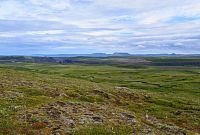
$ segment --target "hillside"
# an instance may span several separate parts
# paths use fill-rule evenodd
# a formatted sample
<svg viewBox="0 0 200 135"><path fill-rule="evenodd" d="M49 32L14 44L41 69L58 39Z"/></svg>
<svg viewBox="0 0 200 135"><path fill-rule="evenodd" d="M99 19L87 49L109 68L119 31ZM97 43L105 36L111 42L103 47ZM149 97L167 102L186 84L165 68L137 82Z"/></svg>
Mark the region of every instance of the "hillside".
<svg viewBox="0 0 200 135"><path fill-rule="evenodd" d="M200 69L196 67L159 66L131 67L126 68L124 67L105 65L93 65L71 64L66 65L56 64L12 62L8 63L0 64L0 98L0 134L86 134L90 135L97 134L118 134L122 135L133 134L178 134L182 135L200 133L200 87L199 83L200 77Z"/></svg>
<svg viewBox="0 0 200 135"><path fill-rule="evenodd" d="M200 67L200 57L198 56L182 56L178 57L170 56L161 56L163 57L155 56L156 57L149 56L151 57L145 56L121 56L101 57L53 57L42 57L24 56L0 56L0 64L7 63L23 62L42 63L61 64L76 64L103 65L107 65L124 67L128 67L147 66L196 66Z"/></svg>

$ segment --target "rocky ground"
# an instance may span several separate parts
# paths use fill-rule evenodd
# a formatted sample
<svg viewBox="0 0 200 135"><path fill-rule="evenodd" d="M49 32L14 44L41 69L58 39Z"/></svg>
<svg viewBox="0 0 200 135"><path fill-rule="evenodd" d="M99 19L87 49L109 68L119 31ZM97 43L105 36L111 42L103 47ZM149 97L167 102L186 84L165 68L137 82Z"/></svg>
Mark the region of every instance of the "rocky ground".
<svg viewBox="0 0 200 135"><path fill-rule="evenodd" d="M56 101L58 102L49 103L33 110L28 110L24 113L20 113L18 116L19 120L30 125L32 130L29 130L29 134L37 134L35 133L43 134L47 134L45 133L57 135L72 134L76 134L76 131L78 131L78 128L93 125L108 125L108 127L113 126L113 127L124 126L129 128L129 134L139 134L143 135L150 134L148 135L157 134L166 134L170 135L172 134L181 135L185 135L188 133L187 131L174 126L165 125L161 123L154 117L147 114L141 118L129 112L115 108L113 108L106 104L96 105L89 103L78 103L68 102ZM115 131L112 132L115 133Z"/></svg>
<svg viewBox="0 0 200 135"><path fill-rule="evenodd" d="M155 93L148 93L123 86L113 86L92 82L85 80L52 75L45 75L43 74L24 71L19 71L3 68L5 69L0 69L0 92L0 134L5 135L13 134L32 135L155 135L189 135L191 134L198 135L198 124L190 124L187 128L186 122L181 125L180 126L167 117L166 112L170 112L174 116L171 116L175 119L179 117L183 114L193 114L193 117L198 118L198 108L191 108L183 110L178 110L176 107L173 111L169 110L164 111L160 110L164 118L160 118L156 111L151 112L146 110L155 105L156 97ZM163 100L158 100L160 105L160 103ZM193 130L192 127L196 127Z"/></svg>

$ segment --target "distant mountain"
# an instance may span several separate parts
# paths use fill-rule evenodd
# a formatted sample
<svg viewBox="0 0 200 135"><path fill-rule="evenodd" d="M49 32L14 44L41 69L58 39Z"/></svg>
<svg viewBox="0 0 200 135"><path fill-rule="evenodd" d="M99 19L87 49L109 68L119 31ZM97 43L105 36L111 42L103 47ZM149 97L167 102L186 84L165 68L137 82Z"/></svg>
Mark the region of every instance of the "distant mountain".
<svg viewBox="0 0 200 135"><path fill-rule="evenodd" d="M85 54L33 54L32 56L48 57L81 57L79 56L88 57L102 57L117 56L131 56L131 54L127 53L121 53L115 52L117 53L109 54L103 53L99 53Z"/></svg>
<svg viewBox="0 0 200 135"><path fill-rule="evenodd" d="M94 53L89 56L98 57L108 57L109 55L110 54L102 53Z"/></svg>
<svg viewBox="0 0 200 135"><path fill-rule="evenodd" d="M146 56L150 57L149 56L153 57L166 56L175 57L190 56L200 56L200 54L177 54L173 53L169 54L131 54L124 52L116 52L112 54L100 53L84 54L34 54L30 56L46 57L105 57L120 56L118 57L122 56L120 57L133 56Z"/></svg>
<svg viewBox="0 0 200 135"><path fill-rule="evenodd" d="M128 53L116 52L111 55L116 56L130 56L132 55Z"/></svg>

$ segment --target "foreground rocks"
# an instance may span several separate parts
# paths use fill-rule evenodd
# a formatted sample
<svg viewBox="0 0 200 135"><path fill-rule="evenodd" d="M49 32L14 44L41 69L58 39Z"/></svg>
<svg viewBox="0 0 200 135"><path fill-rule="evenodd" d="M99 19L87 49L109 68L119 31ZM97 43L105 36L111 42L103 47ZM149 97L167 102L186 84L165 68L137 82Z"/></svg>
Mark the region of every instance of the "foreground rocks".
<svg viewBox="0 0 200 135"><path fill-rule="evenodd" d="M79 127L83 127L89 125L108 125L117 126L122 125L131 127L133 130L132 134L159 134L162 130L167 134L178 134L183 135L187 132L177 129L179 128L174 128L166 126L163 126L154 119L148 116L148 118L144 118L150 123L161 129L158 129L147 124L133 114L129 112L121 110L116 109L106 105L100 105L88 103L77 103L57 101L57 102L47 104L40 107L34 110L25 113L21 113L19 117L20 120L25 122L32 126L33 133L39 130L47 132L51 134L59 135L60 134L69 134L73 132L73 131L77 131Z"/></svg>

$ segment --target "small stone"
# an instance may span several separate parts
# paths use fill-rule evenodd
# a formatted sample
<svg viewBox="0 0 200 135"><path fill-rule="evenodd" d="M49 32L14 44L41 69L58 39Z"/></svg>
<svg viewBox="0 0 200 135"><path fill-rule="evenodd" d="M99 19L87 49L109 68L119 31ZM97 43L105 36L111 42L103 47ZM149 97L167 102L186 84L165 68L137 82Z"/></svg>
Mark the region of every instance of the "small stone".
<svg viewBox="0 0 200 135"><path fill-rule="evenodd" d="M130 114L125 113L121 113L122 117L133 118L134 118L136 117Z"/></svg>
<svg viewBox="0 0 200 135"><path fill-rule="evenodd" d="M93 116L92 119L97 122L103 122L102 118L98 116Z"/></svg>
<svg viewBox="0 0 200 135"><path fill-rule="evenodd" d="M56 102L56 103L61 106L63 107L66 106L66 103L59 101Z"/></svg>
<svg viewBox="0 0 200 135"><path fill-rule="evenodd" d="M78 109L77 108L73 108L72 111L74 113L78 113Z"/></svg>
<svg viewBox="0 0 200 135"><path fill-rule="evenodd" d="M75 126L75 121L71 119L66 119L65 118L64 123L70 127L70 128L74 128Z"/></svg>
<svg viewBox="0 0 200 135"><path fill-rule="evenodd" d="M135 123L138 122L134 119L130 119L126 122L131 123Z"/></svg>
<svg viewBox="0 0 200 135"><path fill-rule="evenodd" d="M116 90L121 90L119 91L123 90L121 91L129 90L129 88L125 87L115 87Z"/></svg>

